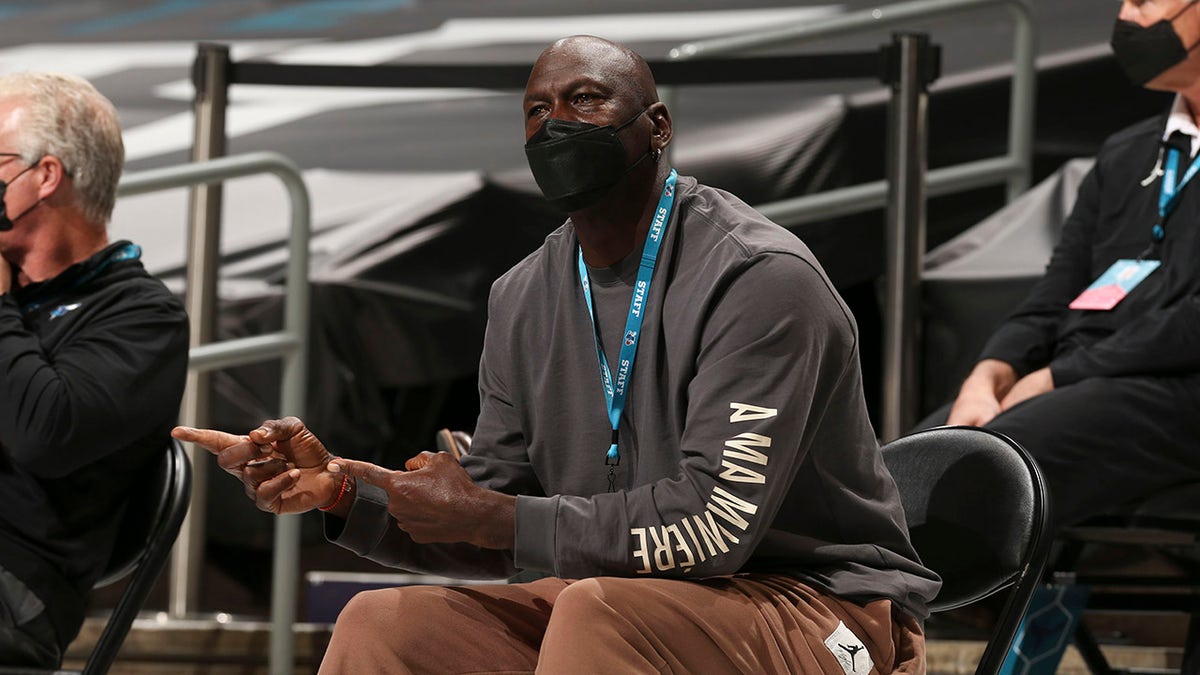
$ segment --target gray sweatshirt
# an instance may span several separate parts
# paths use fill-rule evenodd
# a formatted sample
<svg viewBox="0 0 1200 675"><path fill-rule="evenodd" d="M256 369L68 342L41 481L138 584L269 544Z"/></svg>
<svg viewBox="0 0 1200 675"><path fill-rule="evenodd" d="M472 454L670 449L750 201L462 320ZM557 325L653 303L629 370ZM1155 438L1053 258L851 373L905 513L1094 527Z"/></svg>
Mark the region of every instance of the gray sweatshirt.
<svg viewBox="0 0 1200 675"><path fill-rule="evenodd" d="M504 577L526 568L568 578L645 575L696 578L747 572L785 573L843 598L864 601L887 597L920 619L940 584L935 574L922 567L909 541L896 486L884 467L865 408L854 319L805 244L734 197L681 176L674 208L644 308L644 322L620 431L620 461L611 493L605 455L612 439L592 329L578 276L576 236L569 221L493 285L480 376L481 411L470 452L461 462L473 479L486 488L517 495L515 551L487 551L466 545L417 545L390 521L383 492L363 484L346 521L327 517L327 537L357 553L391 566L463 577ZM601 344L615 371L641 251L611 268L589 270Z"/></svg>

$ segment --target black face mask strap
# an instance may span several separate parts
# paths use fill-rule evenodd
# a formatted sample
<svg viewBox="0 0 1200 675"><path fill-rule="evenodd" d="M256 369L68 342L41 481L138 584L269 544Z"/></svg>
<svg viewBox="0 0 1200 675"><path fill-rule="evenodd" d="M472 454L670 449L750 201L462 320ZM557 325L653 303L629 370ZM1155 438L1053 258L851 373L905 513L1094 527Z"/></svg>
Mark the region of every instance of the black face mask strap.
<svg viewBox="0 0 1200 675"><path fill-rule="evenodd" d="M614 132L619 132L626 127L630 125L640 117L648 112L649 106L648 106L638 113L634 115L624 122L614 128Z"/></svg>
<svg viewBox="0 0 1200 675"><path fill-rule="evenodd" d="M648 157L652 157L652 152L653 151L649 150L644 153L628 167L625 170L623 175L630 173Z"/></svg>
<svg viewBox="0 0 1200 675"><path fill-rule="evenodd" d="M655 163L661 155L661 151L657 152L652 148L649 149L634 162L626 168L622 175L624 176L630 173L649 156ZM642 115L647 113L650 106L648 106L619 126L613 129L618 132L638 119Z"/></svg>
<svg viewBox="0 0 1200 675"><path fill-rule="evenodd" d="M1183 15L1187 10L1191 8L1196 4L1196 0L1188 0L1184 5L1177 13L1166 20L1172 27L1172 31L1174 29L1173 25L1176 19ZM1190 53L1200 45L1200 39L1198 39L1190 46L1185 47L1185 50Z"/></svg>
<svg viewBox="0 0 1200 675"><path fill-rule="evenodd" d="M0 232L12 230L15 222L36 207L41 204L43 200L39 198L34 204L18 215L14 218L10 218L7 214L7 206L5 200L8 185L14 182L20 177L37 166L41 159L41 158L31 164L21 171L9 181L0 181Z"/></svg>
<svg viewBox="0 0 1200 675"><path fill-rule="evenodd" d="M635 168L644 160L649 157L656 162L661 155L661 151L655 152L655 149L650 148L625 170L623 175L627 174ZM631 124L641 116L647 113L650 106L646 106L643 110L618 126L614 128L614 132L618 132Z"/></svg>
<svg viewBox="0 0 1200 675"><path fill-rule="evenodd" d="M1180 10L1174 15L1169 18L1168 22L1172 23L1192 6L1195 4L1195 0L1188 0Z"/></svg>

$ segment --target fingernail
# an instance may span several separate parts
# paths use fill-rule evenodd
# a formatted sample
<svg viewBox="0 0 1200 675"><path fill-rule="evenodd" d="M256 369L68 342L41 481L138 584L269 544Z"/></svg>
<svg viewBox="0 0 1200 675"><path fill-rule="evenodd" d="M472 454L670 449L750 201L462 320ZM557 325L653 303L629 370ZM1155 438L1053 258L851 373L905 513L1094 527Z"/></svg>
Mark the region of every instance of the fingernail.
<svg viewBox="0 0 1200 675"><path fill-rule="evenodd" d="M327 470L333 473L341 473L341 466L335 463L331 463L327 465Z"/></svg>
<svg viewBox="0 0 1200 675"><path fill-rule="evenodd" d="M267 455L271 453L271 445L266 445L256 444L259 454Z"/></svg>
<svg viewBox="0 0 1200 675"><path fill-rule="evenodd" d="M298 469L293 469L288 472L288 476L294 479L299 478L301 471Z"/></svg>

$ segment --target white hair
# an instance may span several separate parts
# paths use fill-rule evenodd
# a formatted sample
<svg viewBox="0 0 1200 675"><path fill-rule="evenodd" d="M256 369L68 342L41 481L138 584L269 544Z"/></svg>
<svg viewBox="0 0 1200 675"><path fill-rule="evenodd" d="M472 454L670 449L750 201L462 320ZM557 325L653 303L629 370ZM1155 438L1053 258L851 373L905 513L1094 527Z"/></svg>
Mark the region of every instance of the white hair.
<svg viewBox="0 0 1200 675"><path fill-rule="evenodd" d="M106 224L111 216L125 157L120 128L115 107L86 80L70 75L54 73L24 72L0 76L0 98L13 98L26 113L18 130L15 150L31 165L48 155L58 158L73 181L78 195L79 207L86 219L96 224Z"/></svg>

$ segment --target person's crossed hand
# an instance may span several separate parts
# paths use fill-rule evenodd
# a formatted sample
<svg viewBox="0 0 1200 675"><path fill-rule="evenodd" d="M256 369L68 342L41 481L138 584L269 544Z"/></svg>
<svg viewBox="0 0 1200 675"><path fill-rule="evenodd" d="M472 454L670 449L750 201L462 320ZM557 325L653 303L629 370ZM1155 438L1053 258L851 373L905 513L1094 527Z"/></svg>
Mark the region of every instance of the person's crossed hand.
<svg viewBox="0 0 1200 675"><path fill-rule="evenodd" d="M389 515L418 543L467 542L484 548L511 549L514 544L515 497L487 490L476 485L454 457L446 452L424 452L406 461L406 471L393 471L371 463L334 457L299 418L289 417L278 420L269 420L248 434L239 436L215 430L178 426L171 432L174 438L199 445L215 455L220 466L242 482L248 495L260 509L278 514L297 513L338 503L346 477L379 487L387 494Z"/></svg>
<svg viewBox="0 0 1200 675"><path fill-rule="evenodd" d="M400 527L417 543L443 543L466 542L485 548L510 549L514 546L513 514L515 507L515 498L477 486L458 462L448 453L424 452L406 461L406 471L394 471L366 462L337 458L329 464L330 471L339 472L382 489L387 493L389 513Z"/></svg>

